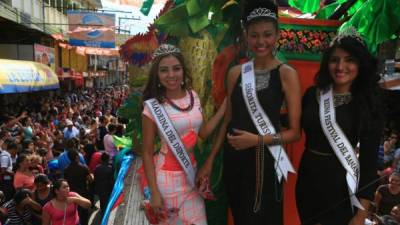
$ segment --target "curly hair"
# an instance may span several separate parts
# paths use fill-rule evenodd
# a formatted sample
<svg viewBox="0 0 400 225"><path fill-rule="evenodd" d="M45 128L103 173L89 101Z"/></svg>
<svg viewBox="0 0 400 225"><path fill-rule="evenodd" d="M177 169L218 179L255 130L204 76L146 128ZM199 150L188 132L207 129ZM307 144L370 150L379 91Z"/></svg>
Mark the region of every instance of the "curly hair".
<svg viewBox="0 0 400 225"><path fill-rule="evenodd" d="M181 53L177 53L175 52L170 54L164 55L154 58L149 72L149 78L145 88L143 92L142 101L145 101L151 98L155 98L160 102L164 102L163 98L165 94L165 87L161 86L160 85L160 80L158 75L159 65L162 59L169 56L174 56L180 63L183 69L183 79L184 85L183 83L182 88L186 89L190 89L192 84L192 79L190 75L189 71L185 63L184 57Z"/></svg>
<svg viewBox="0 0 400 225"><path fill-rule="evenodd" d="M356 99L363 109L366 109L374 114L381 110L381 103L380 98L381 94L381 90L378 84L380 78L377 69L377 60L368 50L363 43L359 40L350 36L334 41L325 51L322 58L320 68L315 77L315 85L320 89L325 89L334 82L332 77L329 72L329 60L335 49L339 48L350 54L356 61L358 65L358 74L351 85L350 91L354 99Z"/></svg>

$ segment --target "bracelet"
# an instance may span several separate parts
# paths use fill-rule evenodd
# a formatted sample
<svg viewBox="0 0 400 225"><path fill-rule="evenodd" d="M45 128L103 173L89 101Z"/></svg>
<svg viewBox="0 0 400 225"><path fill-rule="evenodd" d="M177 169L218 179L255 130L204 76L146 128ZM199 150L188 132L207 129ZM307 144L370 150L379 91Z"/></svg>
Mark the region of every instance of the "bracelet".
<svg viewBox="0 0 400 225"><path fill-rule="evenodd" d="M270 135L272 136L272 140L271 145L280 145L282 142L282 138L280 134L281 133L278 133Z"/></svg>
<svg viewBox="0 0 400 225"><path fill-rule="evenodd" d="M258 144L259 148L260 148L264 147L264 136L262 135L258 135Z"/></svg>

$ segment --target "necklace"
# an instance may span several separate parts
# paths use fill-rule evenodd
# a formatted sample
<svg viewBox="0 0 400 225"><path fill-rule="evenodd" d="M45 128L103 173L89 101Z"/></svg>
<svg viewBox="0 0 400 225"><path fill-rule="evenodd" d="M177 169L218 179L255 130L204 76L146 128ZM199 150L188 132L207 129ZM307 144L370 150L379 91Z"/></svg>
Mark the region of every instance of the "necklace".
<svg viewBox="0 0 400 225"><path fill-rule="evenodd" d="M352 96L350 92L346 93L333 93L334 107L338 107L342 105L349 104L351 102L352 98ZM318 90L316 93L317 102L320 103L320 93Z"/></svg>
<svg viewBox="0 0 400 225"><path fill-rule="evenodd" d="M183 108L182 108L177 105L171 100L165 96L164 97L164 98L168 104L172 106L175 109L182 112L190 111L193 107L194 103L194 97L192 91L188 90L190 97L190 103L187 107Z"/></svg>

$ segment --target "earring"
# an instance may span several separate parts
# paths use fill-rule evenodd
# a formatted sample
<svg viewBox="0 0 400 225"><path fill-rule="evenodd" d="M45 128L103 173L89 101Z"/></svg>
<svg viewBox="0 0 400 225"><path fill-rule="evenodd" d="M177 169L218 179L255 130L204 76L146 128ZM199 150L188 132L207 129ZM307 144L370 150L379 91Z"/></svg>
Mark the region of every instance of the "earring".
<svg viewBox="0 0 400 225"><path fill-rule="evenodd" d="M184 87L185 86L185 82L183 80L181 83L181 87Z"/></svg>
<svg viewBox="0 0 400 225"><path fill-rule="evenodd" d="M157 85L158 88L161 88L161 84L159 82Z"/></svg>
<svg viewBox="0 0 400 225"><path fill-rule="evenodd" d="M277 52L277 50L276 46L273 46L272 51L272 55L275 56L276 56Z"/></svg>

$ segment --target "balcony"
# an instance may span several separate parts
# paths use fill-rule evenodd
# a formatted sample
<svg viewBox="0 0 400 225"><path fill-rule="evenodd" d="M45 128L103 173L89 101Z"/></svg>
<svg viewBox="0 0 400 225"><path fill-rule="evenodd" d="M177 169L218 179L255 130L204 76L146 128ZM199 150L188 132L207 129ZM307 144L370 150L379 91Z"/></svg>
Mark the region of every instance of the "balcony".
<svg viewBox="0 0 400 225"><path fill-rule="evenodd" d="M54 8L49 6L49 5L41 0L0 0L0 15L7 19L31 28L36 29L49 34L60 33L65 33L68 29L68 20L66 15Z"/></svg>

